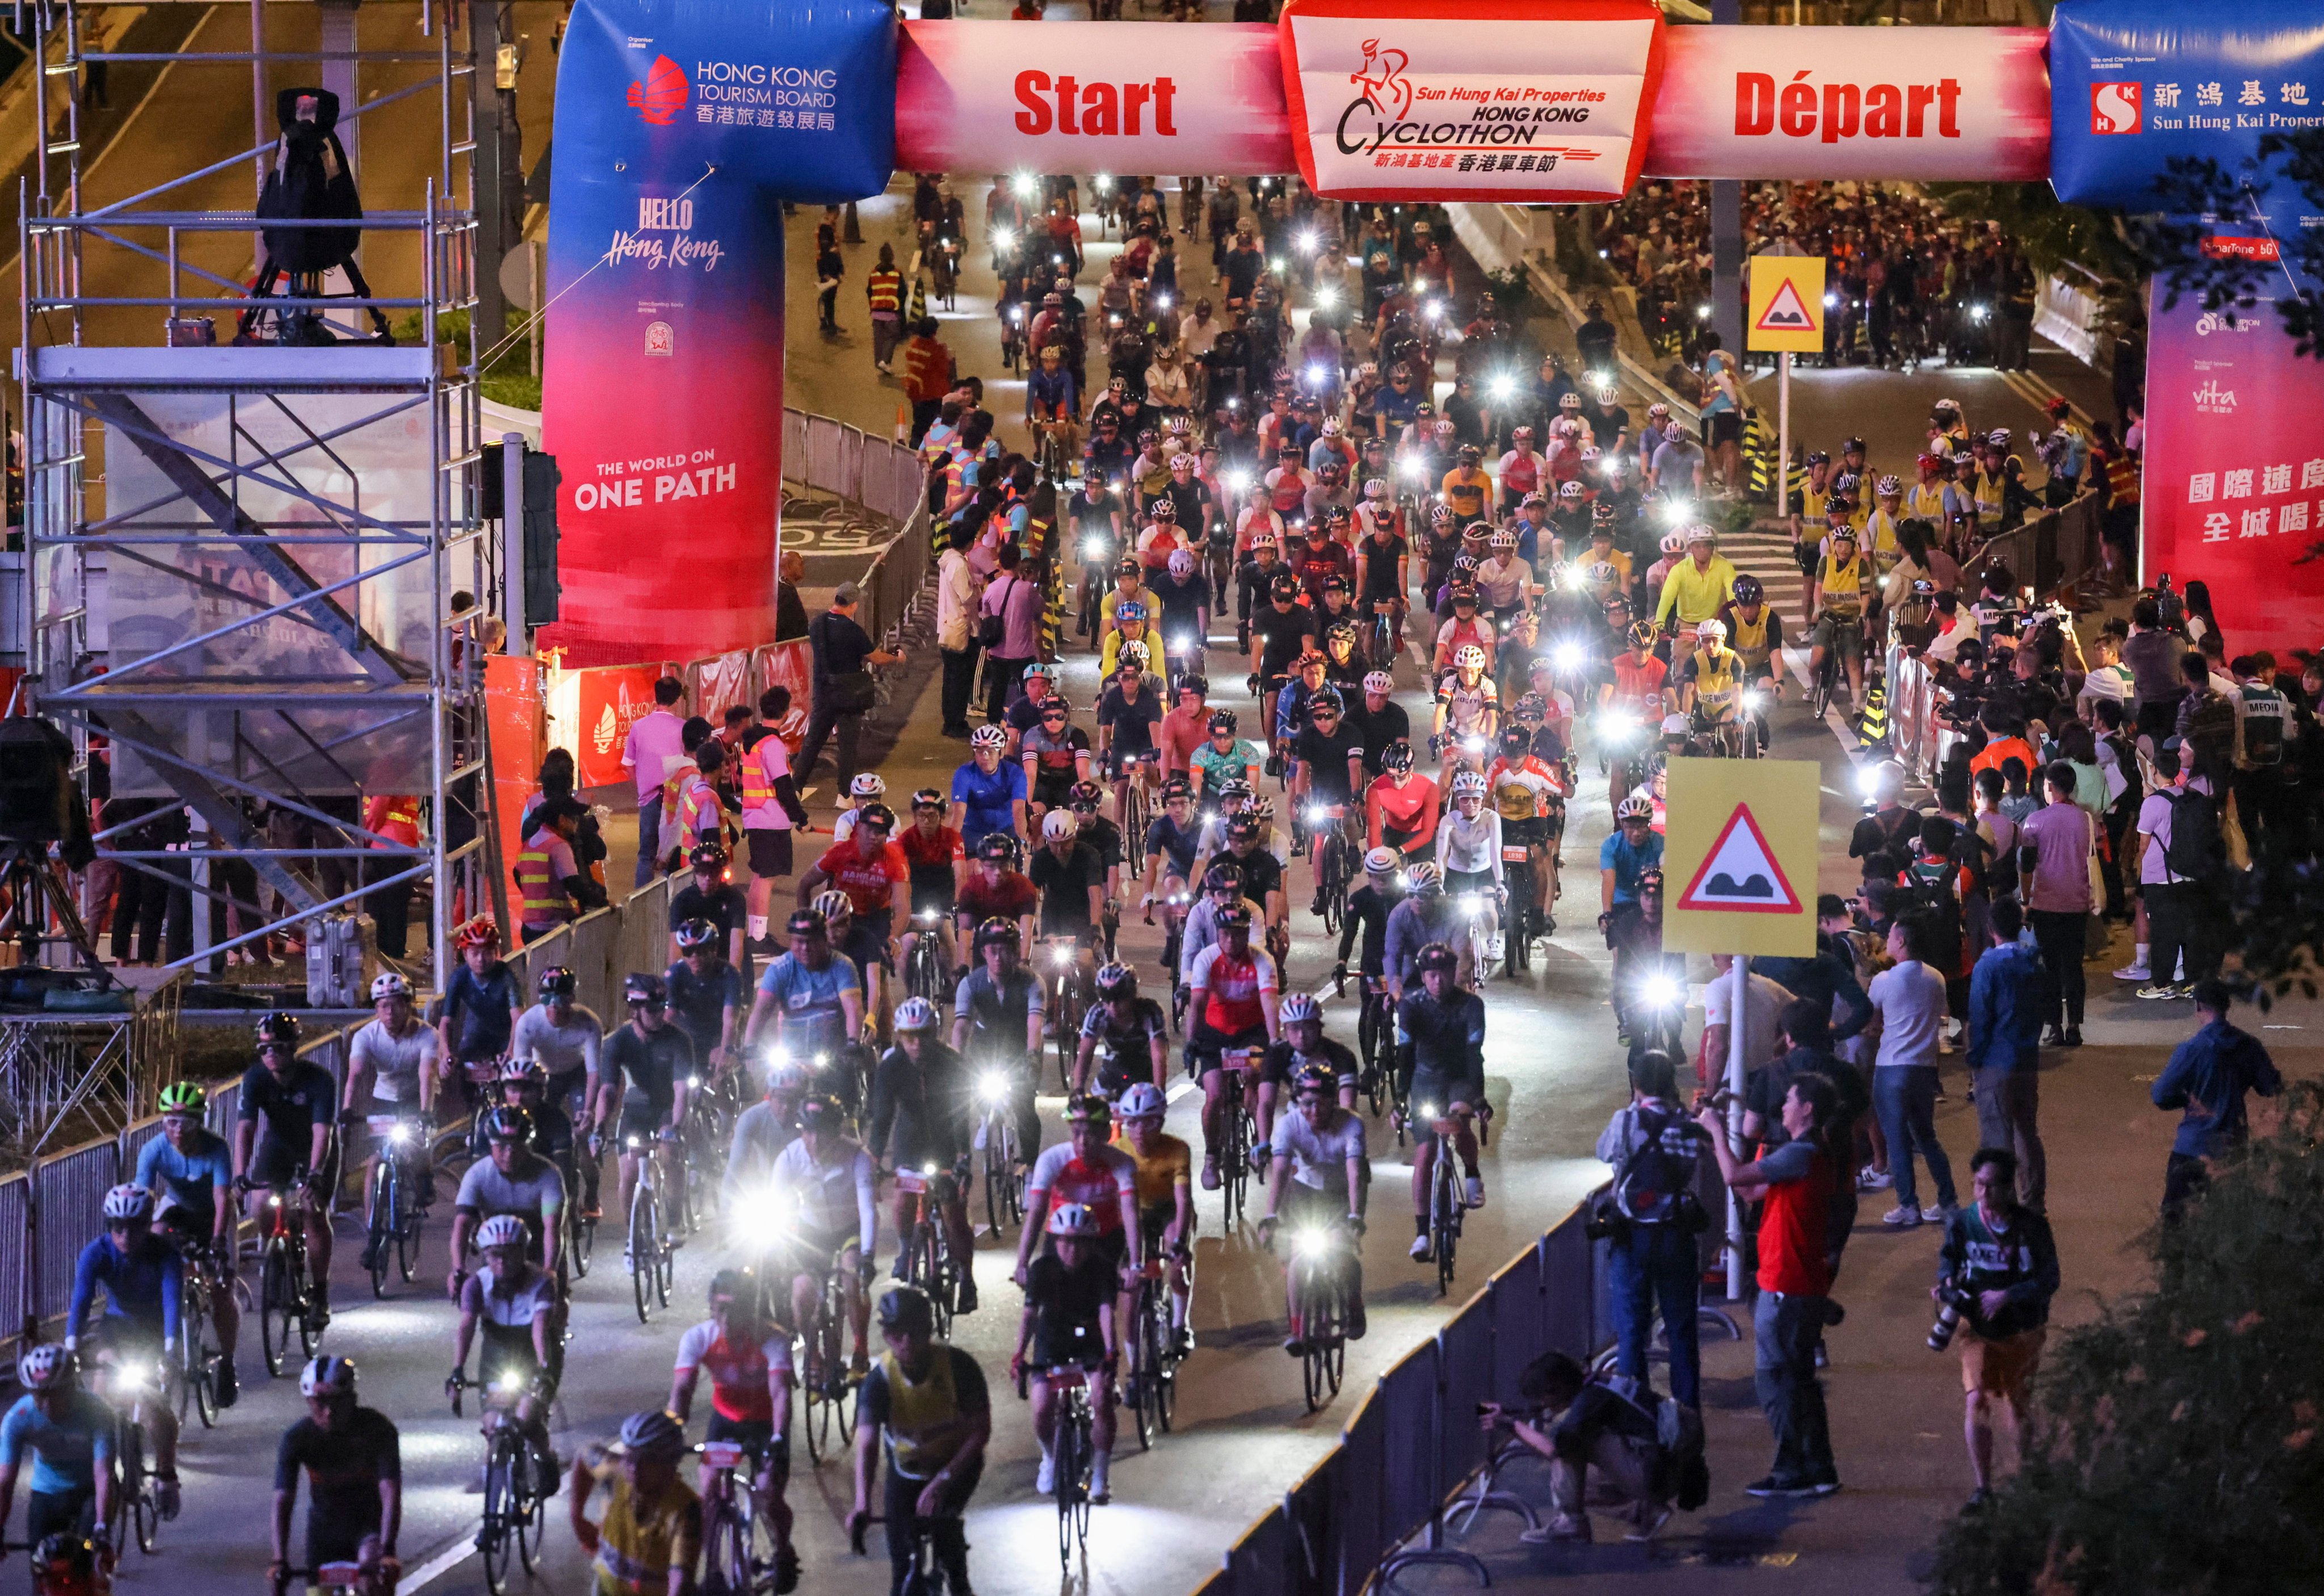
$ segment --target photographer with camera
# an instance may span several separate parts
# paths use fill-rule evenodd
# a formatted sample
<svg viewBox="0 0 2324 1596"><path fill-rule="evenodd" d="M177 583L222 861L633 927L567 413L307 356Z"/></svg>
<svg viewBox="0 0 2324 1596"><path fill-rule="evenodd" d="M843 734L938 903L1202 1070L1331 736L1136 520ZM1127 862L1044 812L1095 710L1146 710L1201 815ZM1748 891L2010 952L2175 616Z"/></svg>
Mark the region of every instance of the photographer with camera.
<svg viewBox="0 0 2324 1596"><path fill-rule="evenodd" d="M1707 1491L1700 1422L1690 1408L1670 1414L1670 1439L1665 1443L1663 1408L1671 1399L1659 1397L1641 1379L1617 1373L1592 1379L1570 1354L1555 1351L1543 1354L1519 1372L1517 1388L1526 1407L1513 1410L1493 1401L1478 1404L1480 1425L1494 1443L1504 1431L1550 1462L1553 1518L1546 1526L1520 1534L1527 1543L1590 1543L1593 1537L1586 1508L1590 1468L1600 1471L1600 1502L1610 1493L1631 1521L1625 1540L1649 1542L1672 1516L1674 1497L1683 1506L1699 1507Z"/></svg>
<svg viewBox="0 0 2324 1596"><path fill-rule="evenodd" d="M1685 1114L1678 1094L1672 1055L1658 1048L1643 1052L1630 1066L1631 1102L1615 1112L1597 1141L1596 1155L1614 1169L1609 1187L1593 1204L1590 1228L1609 1239L1609 1266L1619 1373L1643 1381L1657 1305L1670 1352L1672 1396L1690 1407L1700 1408L1699 1309L1702 1272L1696 1239L1711 1219L1694 1193L1695 1171L1702 1152L1702 1132Z"/></svg>
<svg viewBox="0 0 2324 1596"><path fill-rule="evenodd" d="M2061 1286L2056 1244L2045 1217L2017 1202L2015 1155L2006 1149L1987 1147L1971 1155L1974 1201L1948 1220L1932 1296L1940 1309L1927 1343L1936 1352L1960 1340L1966 1404L1965 1435L1976 1486L1968 1506L1980 1508L1989 1499L1993 1443L1991 1411L1997 1402L2003 1407L2013 1438L2018 1437L2022 1404L2045 1339L2050 1304Z"/></svg>

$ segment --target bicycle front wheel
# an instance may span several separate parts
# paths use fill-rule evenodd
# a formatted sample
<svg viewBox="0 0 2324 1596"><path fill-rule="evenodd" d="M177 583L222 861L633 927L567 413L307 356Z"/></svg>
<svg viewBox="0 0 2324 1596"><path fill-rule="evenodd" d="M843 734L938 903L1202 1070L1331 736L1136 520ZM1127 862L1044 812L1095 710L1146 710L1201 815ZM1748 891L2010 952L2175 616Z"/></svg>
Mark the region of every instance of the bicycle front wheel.
<svg viewBox="0 0 2324 1596"><path fill-rule="evenodd" d="M515 1560L512 1528L516 1460L512 1448L496 1446L486 1465L483 1524L477 1540L487 1587L493 1596L501 1596L508 1589L511 1568Z"/></svg>
<svg viewBox="0 0 2324 1596"><path fill-rule="evenodd" d="M262 1258L260 1275L261 1332L263 1358L270 1376L279 1377L282 1372L293 1331L292 1321L300 1315L294 1296L282 1242L278 1239L269 1241Z"/></svg>
<svg viewBox="0 0 2324 1596"><path fill-rule="evenodd" d="M627 1234L627 1252L636 1312L641 1324L648 1322L658 1273L659 1232L652 1192L648 1185L641 1183L632 1195Z"/></svg>
<svg viewBox="0 0 2324 1596"><path fill-rule="evenodd" d="M392 1158L382 1157L376 1162L366 1213L366 1234L369 1263L367 1271L374 1298L383 1298L392 1265L388 1249L396 1229L397 1184Z"/></svg>

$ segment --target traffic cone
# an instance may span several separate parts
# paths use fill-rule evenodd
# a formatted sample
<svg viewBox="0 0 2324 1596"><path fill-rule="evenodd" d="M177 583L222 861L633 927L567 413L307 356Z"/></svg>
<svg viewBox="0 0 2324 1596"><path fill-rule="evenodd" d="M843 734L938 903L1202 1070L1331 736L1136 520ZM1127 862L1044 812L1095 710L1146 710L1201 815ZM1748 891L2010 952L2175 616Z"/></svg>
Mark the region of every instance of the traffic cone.
<svg viewBox="0 0 2324 1596"><path fill-rule="evenodd" d="M900 447L909 447L910 427L910 416L908 405L899 401L897 407L894 431L894 442Z"/></svg>

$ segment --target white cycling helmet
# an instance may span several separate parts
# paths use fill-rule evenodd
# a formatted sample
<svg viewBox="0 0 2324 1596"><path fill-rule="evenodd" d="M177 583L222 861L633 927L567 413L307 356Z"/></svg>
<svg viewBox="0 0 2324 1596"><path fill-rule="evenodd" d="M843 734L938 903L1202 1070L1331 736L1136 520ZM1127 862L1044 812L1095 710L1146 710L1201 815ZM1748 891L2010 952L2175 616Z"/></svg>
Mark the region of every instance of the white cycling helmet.
<svg viewBox="0 0 2324 1596"><path fill-rule="evenodd" d="M475 1244L481 1251L498 1247L521 1247L528 1241L528 1232L523 1221L515 1215L504 1213L493 1215L484 1222L476 1231Z"/></svg>
<svg viewBox="0 0 2324 1596"><path fill-rule="evenodd" d="M894 1010L893 1029L898 1031L923 1031L934 1029L939 1024L939 1017L934 1005L927 998L916 996L908 999Z"/></svg>
<svg viewBox="0 0 2324 1596"><path fill-rule="evenodd" d="M121 1184L108 1189L103 1202L103 1213L107 1222L151 1221L153 1212L153 1196L147 1188L133 1184Z"/></svg>
<svg viewBox="0 0 2324 1596"><path fill-rule="evenodd" d="M973 732L970 740L972 749L985 748L999 750L1006 749L1007 733L1000 725L988 724L978 727Z"/></svg>
<svg viewBox="0 0 2324 1596"><path fill-rule="evenodd" d="M1676 530L1665 534L1660 540L1659 547L1662 553L1667 556L1680 554L1685 549L1686 542L1683 535Z"/></svg>
<svg viewBox="0 0 2324 1596"><path fill-rule="evenodd" d="M1392 676L1385 671L1375 670L1365 674L1360 684L1363 692L1390 695L1394 692L1394 681Z"/></svg>
<svg viewBox="0 0 2324 1596"><path fill-rule="evenodd" d="M1651 798L1642 792L1632 792L1624 798L1615 809L1615 816L1618 822L1624 819L1639 818L1651 819L1653 807Z"/></svg>
<svg viewBox="0 0 2324 1596"><path fill-rule="evenodd" d="M1161 1119L1167 1112L1167 1100L1163 1093L1149 1082L1139 1082L1132 1084L1124 1091L1117 1104L1116 1118L1124 1121L1135 1119Z"/></svg>
<svg viewBox="0 0 2324 1596"><path fill-rule="evenodd" d="M1366 480L1363 485L1363 494L1366 498L1377 500L1388 498L1389 485L1384 478L1373 477Z"/></svg>
<svg viewBox="0 0 2324 1596"><path fill-rule="evenodd" d="M1578 481L1569 481L1560 485L1558 494L1561 500L1579 501L1584 497L1587 491L1585 485Z"/></svg>
<svg viewBox="0 0 2324 1596"><path fill-rule="evenodd" d="M1458 670L1483 670L1489 662L1484 651L1480 646L1475 644L1464 645L1454 652L1453 664Z"/></svg>
<svg viewBox="0 0 2324 1596"><path fill-rule="evenodd" d="M78 1372L78 1360L75 1353L60 1342L43 1342L29 1348L21 1354L17 1366L19 1381L28 1391L36 1392L58 1388L74 1383Z"/></svg>
<svg viewBox="0 0 2324 1596"><path fill-rule="evenodd" d="M853 902L845 891L838 889L828 889L816 895L810 906L817 912L823 915L828 923L853 915Z"/></svg>
<svg viewBox="0 0 2324 1596"><path fill-rule="evenodd" d="M353 1361L346 1357L329 1354L319 1354L311 1359L302 1369L300 1379L301 1398L352 1396L356 1388L356 1369Z"/></svg>
<svg viewBox="0 0 2324 1596"><path fill-rule="evenodd" d="M886 789L883 778L874 772L860 772L853 779L849 789L851 796L861 798L876 798L883 795Z"/></svg>
<svg viewBox="0 0 2324 1596"><path fill-rule="evenodd" d="M1723 642L1727 634L1727 629L1721 622L1713 618L1702 621L1695 629L1695 635L1699 641L1716 644Z"/></svg>
<svg viewBox="0 0 2324 1596"><path fill-rule="evenodd" d="M1362 867L1368 876L1383 877L1395 873L1402 863L1402 854L1396 849L1380 845L1368 851L1362 859Z"/></svg>
<svg viewBox="0 0 2324 1596"><path fill-rule="evenodd" d="M1674 713L1665 716L1660 724L1661 734L1684 736L1691 733L1690 723L1685 715Z"/></svg>
<svg viewBox="0 0 2324 1596"><path fill-rule="evenodd" d="M1061 808L1053 808L1047 813L1042 823L1042 832L1045 842L1071 838L1078 833L1078 824L1074 816L1067 810Z"/></svg>
<svg viewBox="0 0 2324 1596"><path fill-rule="evenodd" d="M1452 793L1455 799L1469 797L1484 798L1486 790L1486 783L1482 775L1472 770L1463 770L1455 776L1452 785Z"/></svg>
<svg viewBox="0 0 2324 1596"><path fill-rule="evenodd" d="M1876 481L1875 487L1876 497L1901 496L1903 489L1900 479L1893 475L1884 475Z"/></svg>
<svg viewBox="0 0 2324 1596"><path fill-rule="evenodd" d="M1079 1204L1066 1203L1058 1204L1051 1210L1045 1229L1050 1236L1087 1239L1097 1235L1099 1227L1088 1207Z"/></svg>
<svg viewBox="0 0 2324 1596"><path fill-rule="evenodd" d="M1715 549L1718 541L1717 531L1706 523L1698 521L1688 526L1683 532L1685 544L1689 546L1698 543L1707 543Z"/></svg>
<svg viewBox="0 0 2324 1596"><path fill-rule="evenodd" d="M1191 550L1181 549L1171 552L1167 563L1169 573L1175 577L1183 579L1192 574L1194 565L1194 558Z"/></svg>
<svg viewBox="0 0 2324 1596"><path fill-rule="evenodd" d="M1283 997L1278 1012L1279 1024L1283 1026L1312 1021L1321 1023L1322 1018L1320 1007L1313 997L1304 992L1295 992Z"/></svg>
<svg viewBox="0 0 2324 1596"><path fill-rule="evenodd" d="M1489 540L1489 546L1494 549L1515 549L1517 545L1518 540L1515 532L1507 529L1502 529L1492 533Z"/></svg>
<svg viewBox="0 0 2324 1596"><path fill-rule="evenodd" d="M391 970L377 976L369 987L370 999L374 1003L387 998L410 995L410 987L405 977Z"/></svg>
<svg viewBox="0 0 2324 1596"><path fill-rule="evenodd" d="M1410 866L1406 878L1409 890L1416 894L1424 894L1433 890L1441 890L1443 883L1442 871L1434 863L1422 862Z"/></svg>

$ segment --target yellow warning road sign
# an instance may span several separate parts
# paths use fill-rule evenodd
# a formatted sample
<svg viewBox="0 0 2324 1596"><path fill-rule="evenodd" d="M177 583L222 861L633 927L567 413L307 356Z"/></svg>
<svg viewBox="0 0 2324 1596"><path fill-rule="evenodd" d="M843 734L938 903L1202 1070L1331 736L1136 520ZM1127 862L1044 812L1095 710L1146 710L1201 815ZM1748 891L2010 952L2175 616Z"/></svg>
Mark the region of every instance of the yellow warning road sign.
<svg viewBox="0 0 2324 1596"><path fill-rule="evenodd" d="M1824 257L1758 254L1749 258L1747 348L1754 352L1819 352L1823 348L1825 263Z"/></svg>
<svg viewBox="0 0 2324 1596"><path fill-rule="evenodd" d="M1664 946L1669 951L1804 956L1814 953L1821 770L1815 761L1681 759L1668 765Z"/></svg>

